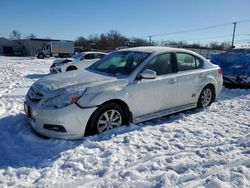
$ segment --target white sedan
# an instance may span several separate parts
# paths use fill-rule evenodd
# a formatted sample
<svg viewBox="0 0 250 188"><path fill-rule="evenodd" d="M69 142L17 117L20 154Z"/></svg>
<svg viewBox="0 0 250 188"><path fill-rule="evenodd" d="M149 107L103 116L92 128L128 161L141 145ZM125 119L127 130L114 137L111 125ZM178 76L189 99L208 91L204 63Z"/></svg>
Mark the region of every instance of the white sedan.
<svg viewBox="0 0 250 188"><path fill-rule="evenodd" d="M81 52L77 54L70 58L62 59L56 59L52 64L50 68L50 72L53 73L57 73L69 71L86 68L87 67L93 64L93 63L107 55L106 53L100 52L90 51L86 51L88 52Z"/></svg>
<svg viewBox="0 0 250 188"><path fill-rule="evenodd" d="M101 133L110 129L126 124L130 122L137 123L193 108L200 107L208 107L219 95L222 88L222 73L220 67L211 63L201 56L193 52L187 50L163 47L137 47L113 52L84 70L67 72L63 74L57 74L48 76L41 79L34 83L27 93L24 105L25 111L34 130L43 135L56 138L71 139L78 139L86 135Z"/></svg>

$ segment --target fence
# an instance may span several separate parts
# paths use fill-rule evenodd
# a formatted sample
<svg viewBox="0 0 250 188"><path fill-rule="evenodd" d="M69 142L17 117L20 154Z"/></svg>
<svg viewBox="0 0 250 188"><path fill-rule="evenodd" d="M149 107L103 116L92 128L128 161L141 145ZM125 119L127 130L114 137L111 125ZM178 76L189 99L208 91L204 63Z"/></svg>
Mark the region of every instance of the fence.
<svg viewBox="0 0 250 188"><path fill-rule="evenodd" d="M185 48L185 49L193 51L201 55L207 59L210 59L211 54L216 54L226 52L221 50L206 49L191 48Z"/></svg>

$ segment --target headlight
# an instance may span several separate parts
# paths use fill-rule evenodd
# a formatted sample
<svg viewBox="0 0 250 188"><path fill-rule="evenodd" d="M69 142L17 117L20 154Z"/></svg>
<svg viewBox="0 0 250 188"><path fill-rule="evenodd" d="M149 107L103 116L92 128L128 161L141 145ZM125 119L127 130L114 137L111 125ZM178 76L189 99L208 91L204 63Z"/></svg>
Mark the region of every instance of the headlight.
<svg viewBox="0 0 250 188"><path fill-rule="evenodd" d="M85 92L80 91L76 91L78 92L67 93L51 98L48 99L41 105L45 107L56 108L61 108L69 105L72 104L76 103L83 94Z"/></svg>

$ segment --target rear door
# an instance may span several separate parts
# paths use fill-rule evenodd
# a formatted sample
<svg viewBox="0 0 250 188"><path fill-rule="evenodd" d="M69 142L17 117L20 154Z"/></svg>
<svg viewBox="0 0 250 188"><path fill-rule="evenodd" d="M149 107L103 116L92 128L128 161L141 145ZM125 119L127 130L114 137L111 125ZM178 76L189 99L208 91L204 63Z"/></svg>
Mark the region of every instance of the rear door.
<svg viewBox="0 0 250 188"><path fill-rule="evenodd" d="M197 102L199 93L201 87L204 83L205 79L204 70L202 69L203 65L203 60L197 57L192 54L181 52L176 52L176 56L177 72L176 76L177 84L177 105L180 106L189 104Z"/></svg>

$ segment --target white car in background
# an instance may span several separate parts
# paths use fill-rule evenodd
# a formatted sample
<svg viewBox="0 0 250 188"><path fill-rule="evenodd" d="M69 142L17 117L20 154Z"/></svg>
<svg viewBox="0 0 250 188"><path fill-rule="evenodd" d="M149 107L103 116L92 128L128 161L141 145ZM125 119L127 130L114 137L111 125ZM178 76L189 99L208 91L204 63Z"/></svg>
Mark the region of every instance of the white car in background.
<svg viewBox="0 0 250 188"><path fill-rule="evenodd" d="M24 108L30 122L35 131L43 135L56 138L71 139L77 139L81 138L85 135L101 133L110 129L126 124L130 122L137 123L182 111L198 107L208 107L219 95L222 88L222 73L220 67L211 63L201 56L191 51L181 49L162 47L137 47L113 52L84 70L78 71L72 71L61 74L50 75L41 79L34 83L27 93L24 104Z"/></svg>
<svg viewBox="0 0 250 188"><path fill-rule="evenodd" d="M63 59L61 58L54 60L50 68L50 72L53 73L65 72L68 71L80 69L89 66L98 60L102 58L108 54L101 52L88 51L86 52L81 52L75 55L70 58Z"/></svg>

